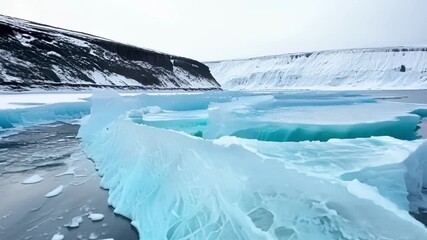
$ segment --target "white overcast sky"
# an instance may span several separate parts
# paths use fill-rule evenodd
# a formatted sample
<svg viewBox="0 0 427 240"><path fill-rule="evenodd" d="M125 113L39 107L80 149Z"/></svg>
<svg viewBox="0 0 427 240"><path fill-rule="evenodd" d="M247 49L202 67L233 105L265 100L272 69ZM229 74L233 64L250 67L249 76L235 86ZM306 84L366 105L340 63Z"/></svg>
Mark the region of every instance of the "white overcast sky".
<svg viewBox="0 0 427 240"><path fill-rule="evenodd" d="M22 18L55 26L89 33L126 43L205 61L287 53L331 49L407 45L414 46L427 45L427 0L150 0L0 0L0 14Z"/></svg>

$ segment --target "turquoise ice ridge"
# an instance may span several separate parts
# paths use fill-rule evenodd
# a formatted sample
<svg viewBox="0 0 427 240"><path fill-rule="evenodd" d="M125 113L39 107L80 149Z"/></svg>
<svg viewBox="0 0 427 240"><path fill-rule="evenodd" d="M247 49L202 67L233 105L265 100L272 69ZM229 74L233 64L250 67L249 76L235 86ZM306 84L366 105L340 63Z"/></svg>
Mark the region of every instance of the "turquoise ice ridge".
<svg viewBox="0 0 427 240"><path fill-rule="evenodd" d="M121 97L113 93L96 93L92 99L91 114L79 131L85 152L95 163L101 177L101 186L109 190L109 202L117 212L131 219L141 239L399 239L415 240L427 238L427 229L410 215L426 209L422 188L427 188L427 143L423 140L417 140L414 131L427 106L376 101L359 95L340 93L236 93L232 92L193 94L157 95L145 94L133 97ZM282 129L279 134L271 129Z"/></svg>
<svg viewBox="0 0 427 240"><path fill-rule="evenodd" d="M90 110L90 102L84 101L79 102L70 102L64 103L46 104L46 105L14 109L0 109L0 129L9 129L18 127L27 126L44 123L54 122L59 121L69 121L81 118L89 114Z"/></svg>
<svg viewBox="0 0 427 240"><path fill-rule="evenodd" d="M421 118L425 116L425 106L412 104L381 102L376 102L374 99L355 94L344 93L306 92L262 94L235 92L226 92L224 93L214 93L190 95L140 95L136 101L135 108L128 112L128 117L136 123L173 130L184 131L190 134L208 139L213 139L223 136L234 136L265 141L275 141L279 142L313 140L326 141L332 138L351 138L377 136L391 136L399 139L412 140L417 138L415 130Z"/></svg>

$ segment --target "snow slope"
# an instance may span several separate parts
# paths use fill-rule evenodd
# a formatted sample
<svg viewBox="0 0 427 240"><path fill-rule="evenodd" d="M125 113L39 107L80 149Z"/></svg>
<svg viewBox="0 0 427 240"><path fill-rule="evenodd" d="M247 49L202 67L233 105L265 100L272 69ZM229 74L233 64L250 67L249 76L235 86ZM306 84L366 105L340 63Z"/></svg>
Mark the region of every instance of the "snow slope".
<svg viewBox="0 0 427 240"><path fill-rule="evenodd" d="M290 54L243 59L212 62L206 63L214 76L224 89L240 89L251 90L274 89L304 89L327 90L356 90L379 89L427 89L427 47L397 47L395 48L380 48L335 50L307 53Z"/></svg>
<svg viewBox="0 0 427 240"><path fill-rule="evenodd" d="M50 90L55 89L80 89L99 88L132 89L219 89L220 87L204 64L191 59L166 54L123 44L87 34L52 27L23 20L0 15L0 90L25 90L39 88Z"/></svg>

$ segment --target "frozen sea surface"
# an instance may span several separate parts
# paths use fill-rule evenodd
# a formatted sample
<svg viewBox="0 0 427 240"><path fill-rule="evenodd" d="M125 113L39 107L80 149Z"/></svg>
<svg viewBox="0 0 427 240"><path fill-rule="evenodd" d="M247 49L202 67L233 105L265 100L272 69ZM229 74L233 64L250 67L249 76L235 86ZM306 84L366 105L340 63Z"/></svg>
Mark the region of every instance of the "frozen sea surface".
<svg viewBox="0 0 427 240"><path fill-rule="evenodd" d="M107 193L99 188L93 165L85 155L92 159L101 177L101 187L108 189L108 204L114 207L114 211L130 219L142 239L427 239L425 220L427 176L427 143L422 139L427 108L426 91L394 92L216 92L184 94L146 94L122 97L112 92L96 92L90 100L79 100L75 102L34 105L26 103L24 108L0 110L0 121L3 131L0 146L0 188L2 195L11 197L0 208L5 217L0 220L0 238L13 239L51 239L56 234L69 238L94 238L135 239L136 235L126 221L115 216L106 204ZM50 199L43 196L60 185L64 186L60 194ZM21 183L36 174L44 178L41 182L25 185ZM78 127L74 120L90 113L80 122L79 138L74 138ZM90 215L102 220L92 222ZM50 121L48 125L33 125ZM30 206L21 210L20 205Z"/></svg>

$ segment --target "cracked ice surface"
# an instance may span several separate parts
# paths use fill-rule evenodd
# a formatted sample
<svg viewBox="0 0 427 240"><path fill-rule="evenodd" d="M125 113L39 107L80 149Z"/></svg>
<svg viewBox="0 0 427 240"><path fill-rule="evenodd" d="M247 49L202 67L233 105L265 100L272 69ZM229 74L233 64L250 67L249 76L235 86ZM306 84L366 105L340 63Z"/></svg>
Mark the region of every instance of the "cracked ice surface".
<svg viewBox="0 0 427 240"><path fill-rule="evenodd" d="M265 93L261 94L224 92L186 95L145 95L123 98L111 93L96 93L92 100L91 115L79 132L86 154L93 159L102 177L101 185L109 190L109 201L117 213L129 217L143 239L409 239L427 239L427 229L408 214L425 208L422 187L427 187L426 144L423 140L417 140L414 131L418 122L423 116L424 105L385 103L361 96L338 93ZM364 115L355 117L348 112Z"/></svg>

